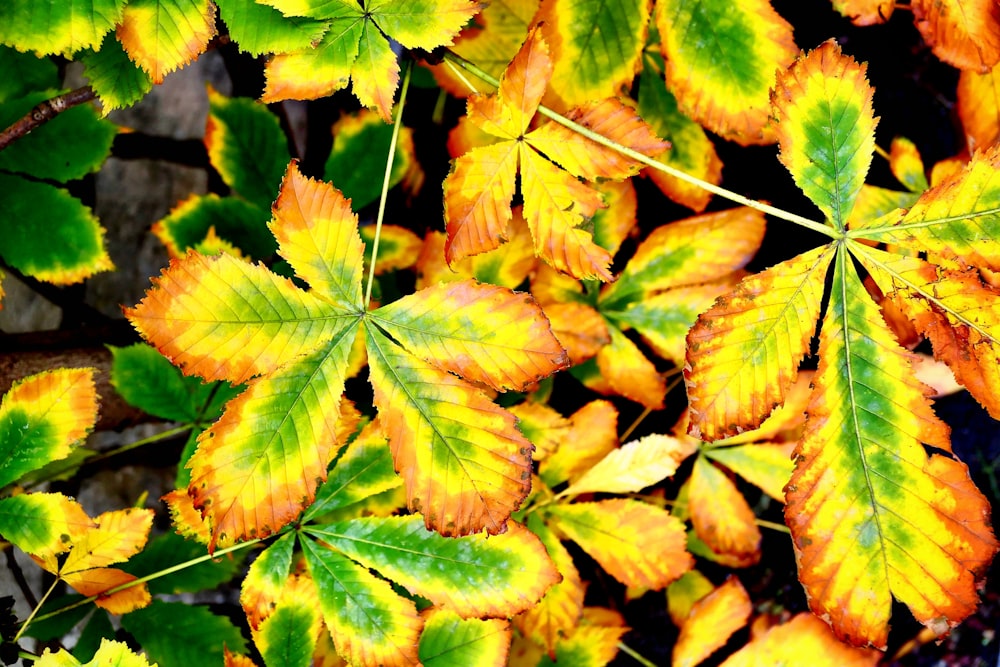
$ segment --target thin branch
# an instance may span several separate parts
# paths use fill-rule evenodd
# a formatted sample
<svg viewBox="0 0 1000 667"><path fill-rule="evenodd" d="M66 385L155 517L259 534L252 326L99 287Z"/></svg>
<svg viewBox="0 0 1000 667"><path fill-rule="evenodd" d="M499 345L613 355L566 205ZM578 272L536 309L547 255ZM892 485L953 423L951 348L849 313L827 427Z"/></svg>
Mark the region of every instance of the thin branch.
<svg viewBox="0 0 1000 667"><path fill-rule="evenodd" d="M831 238L838 238L838 231L827 225L741 195L693 176L611 140L573 121L541 104L538 108L538 113L600 145L615 151L635 161L708 191L718 196L812 230ZM499 80L484 71L474 64L451 51L445 51L445 62L452 63L462 68L495 87L499 86Z"/></svg>
<svg viewBox="0 0 1000 667"><path fill-rule="evenodd" d="M398 104L389 148L376 221L376 227L373 239L368 279L364 299L365 310L369 307L375 274L375 270L386 203L399 133L402 123L402 117L414 62L410 60L407 65L400 91L400 98Z"/></svg>
<svg viewBox="0 0 1000 667"><path fill-rule="evenodd" d="M84 86L44 101L32 108L30 112L0 133L0 151L18 139L70 108L95 99L96 94L90 86Z"/></svg>
<svg viewBox="0 0 1000 667"><path fill-rule="evenodd" d="M4 550L8 568L30 607L34 608L38 606L38 601L25 577L21 568L16 560L13 548L8 548Z"/></svg>

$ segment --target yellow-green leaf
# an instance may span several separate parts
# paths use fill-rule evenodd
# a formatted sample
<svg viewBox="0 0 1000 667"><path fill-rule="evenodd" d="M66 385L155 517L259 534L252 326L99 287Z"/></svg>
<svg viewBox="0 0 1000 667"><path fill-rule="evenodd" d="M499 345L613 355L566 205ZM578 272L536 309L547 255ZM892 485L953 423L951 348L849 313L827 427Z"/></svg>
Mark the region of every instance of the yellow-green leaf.
<svg viewBox="0 0 1000 667"><path fill-rule="evenodd" d="M302 539L302 547L308 569L316 584L323 616L339 653L355 666L387 667L408 666L417 662L418 652L417 645L423 622L413 602L395 592L389 582L377 577L365 568L339 553L323 547L308 539Z"/></svg>
<svg viewBox="0 0 1000 667"><path fill-rule="evenodd" d="M661 39L660 49L666 62L666 81L682 112L715 133L744 145L774 143L775 133L768 123L768 94L774 83L775 70L789 66L798 52L793 39L791 26L775 12L768 0L754 0L736 4L722 0L660 0L656 3L655 18Z"/></svg>
<svg viewBox="0 0 1000 667"><path fill-rule="evenodd" d="M33 51L43 54L60 54L68 56L81 49L96 48L121 18L125 0L87 0L65 3L41 3L34 0L9 0L0 7L0 43L14 47L20 51Z"/></svg>
<svg viewBox="0 0 1000 667"><path fill-rule="evenodd" d="M0 401L0 488L15 481L25 474L53 461L65 458L93 427L97 418L98 401L94 381L95 368L79 368L48 371L18 380Z"/></svg>
<svg viewBox="0 0 1000 667"><path fill-rule="evenodd" d="M900 219L891 217L857 231L856 237L900 245L955 261L968 266L978 266L1000 271L1000 146L992 146L985 152L977 152L963 170L953 172L936 185L922 194L918 201Z"/></svg>
<svg viewBox="0 0 1000 667"><path fill-rule="evenodd" d="M504 532L509 516L526 497L530 488L531 455L532 445L517 430L514 416L494 404L480 389L448 372L421 360L397 345L373 327L366 327L371 379L380 421L389 440L396 467L405 480L410 508L423 513L428 527L447 535L465 535L485 530L492 534Z"/></svg>
<svg viewBox="0 0 1000 667"><path fill-rule="evenodd" d="M510 522L506 533L490 536L481 533L453 539L427 530L419 516L384 518L363 518L307 528L307 532L361 564L372 569L441 607L452 610L463 617L510 617L533 606L551 586L559 580L559 575L542 544L535 535L518 523Z"/></svg>
<svg viewBox="0 0 1000 667"><path fill-rule="evenodd" d="M110 665L116 667L151 667L149 663L144 656L132 653L124 642L117 642L102 638L100 647L94 655L92 660L86 663L82 663L73 657L70 653L63 649L56 653L52 653L47 647L42 655L34 664L38 667L106 667Z"/></svg>
<svg viewBox="0 0 1000 667"><path fill-rule="evenodd" d="M914 378L907 352L898 346L849 262L846 251L838 254L831 298L820 339L820 359L806 432L798 447L796 469L787 488L786 520L792 532L800 575L813 611L828 618L838 637L855 645L885 647L892 597L907 605L916 618L937 635L947 631L974 611L978 603L976 581L998 549L990 528L988 503L969 478L967 468L951 455L947 427L931 412L926 388Z"/></svg>
<svg viewBox="0 0 1000 667"><path fill-rule="evenodd" d="M510 623L504 619L481 619L475 618L463 619L452 611L430 608L419 644L419 658L424 667L505 667L511 640Z"/></svg>
<svg viewBox="0 0 1000 667"><path fill-rule="evenodd" d="M544 0L534 20L541 24L546 41L552 45L554 65L552 95L562 107L573 107L593 100L614 96L631 84L645 40L649 14L649 3L644 0L631 0L615 2L592 2L588 0Z"/></svg>
<svg viewBox="0 0 1000 667"><path fill-rule="evenodd" d="M718 299L713 307L701 315L688 335L688 365L685 376L691 408L690 434L700 439L710 441L756 428L784 399L798 372L798 364L807 351L818 320L825 279L833 253L832 246L823 246L776 265L761 273L747 277L729 294Z"/></svg>
<svg viewBox="0 0 1000 667"><path fill-rule="evenodd" d="M567 365L565 352L552 335L549 326L540 309L530 296L492 285L463 281L426 288L372 312L371 320L405 348L438 367L499 390L523 390L538 380ZM488 328L479 323L492 322Z"/></svg>
<svg viewBox="0 0 1000 667"><path fill-rule="evenodd" d="M786 71L779 73L771 99L777 123L778 140L781 148L779 158L791 173L797 185L820 209L834 227L843 230L870 165L874 149L874 132L877 122L872 109L873 90L866 80L866 66L843 54L832 39L800 58Z"/></svg>
<svg viewBox="0 0 1000 667"><path fill-rule="evenodd" d="M73 540L95 525L78 502L60 493L32 493L0 498L0 535L26 553L41 556L62 553L71 547Z"/></svg>

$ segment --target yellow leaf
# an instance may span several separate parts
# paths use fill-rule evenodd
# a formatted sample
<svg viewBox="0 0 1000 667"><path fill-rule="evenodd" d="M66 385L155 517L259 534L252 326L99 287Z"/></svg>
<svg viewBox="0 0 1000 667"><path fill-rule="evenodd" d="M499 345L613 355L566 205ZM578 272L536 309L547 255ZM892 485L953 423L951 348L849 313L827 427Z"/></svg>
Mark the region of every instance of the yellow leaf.
<svg viewBox="0 0 1000 667"><path fill-rule="evenodd" d="M554 655L558 643L562 638L572 635L579 625L583 610L585 587L569 553L556 536L535 514L529 517L528 526L539 538L545 546L550 557L562 577L561 581L550 588L540 602L514 618L515 625L524 634L545 647L550 656Z"/></svg>
<svg viewBox="0 0 1000 667"><path fill-rule="evenodd" d="M768 93L774 82L774 72L790 65L798 51L793 39L792 26L778 14L767 0L744 1L736 4L719 0L658 0L655 9L655 20L661 36L660 48L666 64L666 83L677 99L681 111L713 132L743 145L774 143L774 130L769 124ZM731 63L730 67L720 68L719 62Z"/></svg>
<svg viewBox="0 0 1000 667"><path fill-rule="evenodd" d="M740 581L736 578L731 576L720 586L694 604L688 617L682 627L673 651L672 660L673 667L693 667L701 662L726 643L731 635L746 624L752 610L751 601Z"/></svg>
<svg viewBox="0 0 1000 667"><path fill-rule="evenodd" d="M844 16L850 19L853 24L859 26L866 26L879 24L887 22L891 16L895 7L895 0L833 0L833 8Z"/></svg>
<svg viewBox="0 0 1000 667"><path fill-rule="evenodd" d="M834 248L829 245L810 251L743 280L733 292L718 299L713 307L701 315L688 335L688 365L684 372L690 403L690 434L705 441L711 441L758 427L769 414L783 402L798 373L797 366L807 351L818 320L825 279Z"/></svg>
<svg viewBox="0 0 1000 667"><path fill-rule="evenodd" d="M681 462L697 449L692 442L660 434L652 434L628 443L612 451L577 479L566 489L558 495L562 496L597 492L608 493L634 493L673 475Z"/></svg>
<svg viewBox="0 0 1000 667"><path fill-rule="evenodd" d="M800 613L786 623L771 628L728 658L720 667L770 667L774 665L793 665L801 662L807 655L810 667L875 667L880 661L882 654L876 651L847 646L836 638L825 623L809 613Z"/></svg>
<svg viewBox="0 0 1000 667"><path fill-rule="evenodd" d="M595 356L606 346L611 343L611 335L606 321L597 310L588 305L577 302L548 304L544 309L552 328L553 333L567 351L571 364L577 365Z"/></svg>
<svg viewBox="0 0 1000 667"><path fill-rule="evenodd" d="M673 622L678 628L682 627L690 615L694 604L713 591L715 587L707 577L697 570L690 570L668 586L667 591L668 612Z"/></svg>

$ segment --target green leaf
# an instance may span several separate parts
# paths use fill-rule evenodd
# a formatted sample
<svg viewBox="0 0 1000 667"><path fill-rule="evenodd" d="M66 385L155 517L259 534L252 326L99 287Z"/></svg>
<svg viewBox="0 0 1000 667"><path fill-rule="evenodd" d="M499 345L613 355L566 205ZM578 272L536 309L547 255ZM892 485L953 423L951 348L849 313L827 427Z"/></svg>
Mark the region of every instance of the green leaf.
<svg viewBox="0 0 1000 667"><path fill-rule="evenodd" d="M65 190L45 183L26 180L20 177L0 173L0 220L4 221L4 234L0 235L0 253L6 262L20 271L37 279L58 284L69 284L79 282L96 273L114 268L104 248L104 230L89 209ZM52 238L58 238L60 243L51 243Z"/></svg>
<svg viewBox="0 0 1000 667"><path fill-rule="evenodd" d="M126 402L154 416L169 420L187 423L207 423L218 418L225 403L239 394L242 388L219 382L205 382L198 377L186 376L157 351L146 344L135 344L128 347L108 346L112 354L111 383Z"/></svg>
<svg viewBox="0 0 1000 667"><path fill-rule="evenodd" d="M342 118L334 126L334 144L324 168L324 179L333 182L351 202L354 210L359 210L380 197L386 162L394 127L383 122L377 114L366 110L354 115ZM403 149L404 138L401 132L408 132L408 128L402 128L393 162L389 186L394 187L406 175L411 157Z"/></svg>
<svg viewBox="0 0 1000 667"><path fill-rule="evenodd" d="M371 496L399 486L403 481L395 472L391 453L386 438L370 427L364 431L346 448L331 470L326 481L317 492L315 502L304 512L303 521L309 521L327 512L347 506Z"/></svg>
<svg viewBox="0 0 1000 667"><path fill-rule="evenodd" d="M194 565L173 573L150 580L148 586L150 594L175 594L185 592L196 592L213 589L231 580L242 569L246 551L240 551ZM185 538L172 531L151 540L142 551L129 559L120 568L138 577L157 573L184 562L206 555L205 545Z"/></svg>
<svg viewBox="0 0 1000 667"><path fill-rule="evenodd" d="M308 527L303 530L353 559L439 605L452 610L464 617L510 617L533 605L560 577L538 538L521 525L510 521L506 533L489 537L479 534L451 539L427 530L420 516L381 518L362 518L320 526Z"/></svg>
<svg viewBox="0 0 1000 667"><path fill-rule="evenodd" d="M84 48L96 47L121 18L126 0L75 0L71 2L38 2L34 0L5 0L0 6L0 43L15 47L20 51L34 51L46 54L60 54L67 55Z"/></svg>
<svg viewBox="0 0 1000 667"><path fill-rule="evenodd" d="M498 619L463 618L452 612L437 609L428 619L420 638L419 651L420 660L424 667L491 667L505 662L510 647L511 637L509 621Z"/></svg>
<svg viewBox="0 0 1000 667"><path fill-rule="evenodd" d="M260 56L267 53L278 53L310 48L320 41L329 26L327 22L298 17L287 17L275 9L251 0L216 0L220 15L240 49L254 56Z"/></svg>
<svg viewBox="0 0 1000 667"><path fill-rule="evenodd" d="M0 72L5 73L0 79L0 104L25 95L33 90L57 88L60 83L57 66L51 59L38 57L30 53L22 53L12 48L0 46Z"/></svg>
<svg viewBox="0 0 1000 667"><path fill-rule="evenodd" d="M319 616L318 610L311 606L286 599L268 618L263 621L255 637L255 642L267 667L307 667L311 665L317 639L314 628Z"/></svg>
<svg viewBox="0 0 1000 667"><path fill-rule="evenodd" d="M195 195L177 204L168 215L155 224L152 231L166 245L172 257L180 257L206 239L210 229L251 258L257 260L267 260L273 256L277 248L273 235L266 229L270 215L269 210L247 201L233 197L223 197L210 193L206 195Z"/></svg>
<svg viewBox="0 0 1000 667"><path fill-rule="evenodd" d="M121 621L122 627L132 634L152 661L156 662L160 667L188 667L195 665L222 664L224 647L235 653L245 652L246 642L239 630L228 618L214 614L207 607L179 602L163 602L155 599L149 606L122 616Z"/></svg>
<svg viewBox="0 0 1000 667"><path fill-rule="evenodd" d="M95 609L93 613L84 626L77 641L72 650L73 656L79 660L83 660L93 657L98 650L103 640L114 640L117 632L111 624L108 614L99 609ZM89 609L85 605L84 609Z"/></svg>
<svg viewBox="0 0 1000 667"><path fill-rule="evenodd" d="M107 36L97 51L89 50L82 53L80 59L84 65L84 73L102 103L102 113L105 117L112 110L127 107L139 101L152 89L152 80L147 73L132 62L118 41L112 36Z"/></svg>
<svg viewBox="0 0 1000 667"><path fill-rule="evenodd" d="M296 532L286 532L270 545L252 562L242 583L240 600L251 626L255 627L273 611L274 601L278 599L289 578L296 539Z"/></svg>
<svg viewBox="0 0 1000 667"><path fill-rule="evenodd" d="M302 539L302 546L306 564L317 587L324 619L340 655L345 656L351 664L398 664L415 663L418 639L422 623L413 602L397 594L388 582L373 575L363 567L342 555L323 547L308 539Z"/></svg>
<svg viewBox="0 0 1000 667"><path fill-rule="evenodd" d="M9 146L0 153L0 171L7 171L62 182L77 179L98 170L110 153L111 143L118 130L113 123L99 118L95 109L89 105L78 105L66 110ZM48 90L34 92L6 103L0 108L0 127L7 127L28 113L38 104L55 96L58 91Z"/></svg>
<svg viewBox="0 0 1000 667"><path fill-rule="evenodd" d="M225 181L235 192L264 210L270 210L275 192L281 183L289 157L287 140L276 117L262 104L246 98L228 98L210 89L209 94L209 113L204 140L211 162Z"/></svg>
<svg viewBox="0 0 1000 667"><path fill-rule="evenodd" d="M779 74L772 97L774 114L778 121L779 158L791 173L797 185L821 210L834 227L843 230L868 171L874 150L876 120L872 107L873 90L866 80L866 67L843 55L835 42L830 40L801 58L786 71Z"/></svg>

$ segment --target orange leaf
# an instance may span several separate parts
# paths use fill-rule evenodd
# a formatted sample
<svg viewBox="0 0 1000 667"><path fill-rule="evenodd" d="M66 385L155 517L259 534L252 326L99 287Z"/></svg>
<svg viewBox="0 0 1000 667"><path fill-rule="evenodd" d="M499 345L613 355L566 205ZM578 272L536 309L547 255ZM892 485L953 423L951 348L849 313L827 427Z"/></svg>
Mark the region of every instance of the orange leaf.
<svg viewBox="0 0 1000 667"><path fill-rule="evenodd" d="M723 473L702 456L697 456L691 475L688 493L688 508L696 534L730 567L745 567L756 564L760 558L760 546L761 534L755 523L756 516L733 482Z"/></svg>
<svg viewBox="0 0 1000 667"><path fill-rule="evenodd" d="M452 171L444 181L445 215L448 236L445 253L448 263L453 264L461 259L497 248L506 238L508 225L512 217L510 202L513 197L519 152L515 143L505 142L475 149L456 159Z"/></svg>
<svg viewBox="0 0 1000 667"><path fill-rule="evenodd" d="M746 624L752 611L752 603L744 588L738 579L731 576L726 582L693 605L691 612L682 627L673 651L672 660L673 667L692 667L700 663L728 641L731 635Z"/></svg>
<svg viewBox="0 0 1000 667"><path fill-rule="evenodd" d="M610 253L594 243L591 233L579 228L582 223L593 216L603 203L597 191L582 183L538 154L521 145L519 152L524 215L531 230L537 255L557 269L580 279L597 278L606 281L613 280L609 268L611 261Z"/></svg>
<svg viewBox="0 0 1000 667"><path fill-rule="evenodd" d="M569 479L574 479L587 470L618 446L617 425L618 412L612 403L604 400L598 400L587 403L570 417L571 427L570 431L562 440L557 451L541 463L540 474L548 486L554 486Z"/></svg>
<svg viewBox="0 0 1000 667"><path fill-rule="evenodd" d="M607 381L615 392L652 409L663 409L666 392L666 382L653 364L631 340L615 327L608 327L612 343L601 348L596 357L601 374Z"/></svg>
<svg viewBox="0 0 1000 667"><path fill-rule="evenodd" d="M771 628L728 658L720 667L767 667L784 664L791 665L798 663L807 655L810 667L876 667L882 656L881 652L850 647L837 640L825 623L809 613L800 613L786 623Z"/></svg>
<svg viewBox="0 0 1000 667"><path fill-rule="evenodd" d="M992 0L914 0L911 4L916 26L937 57L949 64L961 69L977 70L984 74L1000 61L1000 6Z"/></svg>
<svg viewBox="0 0 1000 667"><path fill-rule="evenodd" d="M972 70L963 70L960 74L956 93L958 114L965 132L967 147L970 154L977 150L984 150L1000 138L1000 68L995 67L985 74Z"/></svg>
<svg viewBox="0 0 1000 667"><path fill-rule="evenodd" d="M575 541L610 574L627 586L640 586L656 590L661 589L676 579L693 566L693 559L686 549L686 537L682 522L663 509L630 499L617 498L596 502L557 504L548 511L552 525L569 538Z"/></svg>
<svg viewBox="0 0 1000 667"><path fill-rule="evenodd" d="M843 16L848 17L855 26L866 26L879 24L887 22L892 15L895 5L894 0L833 0L833 8Z"/></svg>
<svg viewBox="0 0 1000 667"><path fill-rule="evenodd" d="M208 0L194 0L184 3L153 0L132 0L126 5L117 29L117 38L124 48L130 59L142 68L156 84L161 83L167 74L189 63L206 50L210 40L216 33L214 4Z"/></svg>
<svg viewBox="0 0 1000 667"><path fill-rule="evenodd" d="M608 325L600 313L590 306L579 302L568 302L566 303L554 303L545 307L545 312L550 322L553 333L567 351L571 364L577 365L593 357L612 341Z"/></svg>
<svg viewBox="0 0 1000 667"><path fill-rule="evenodd" d="M134 581L138 578L117 568L96 568L63 576L67 584L84 596L99 596L95 601L96 605L112 614L121 615L149 605L152 599L145 583L135 585L107 595L103 592Z"/></svg>

